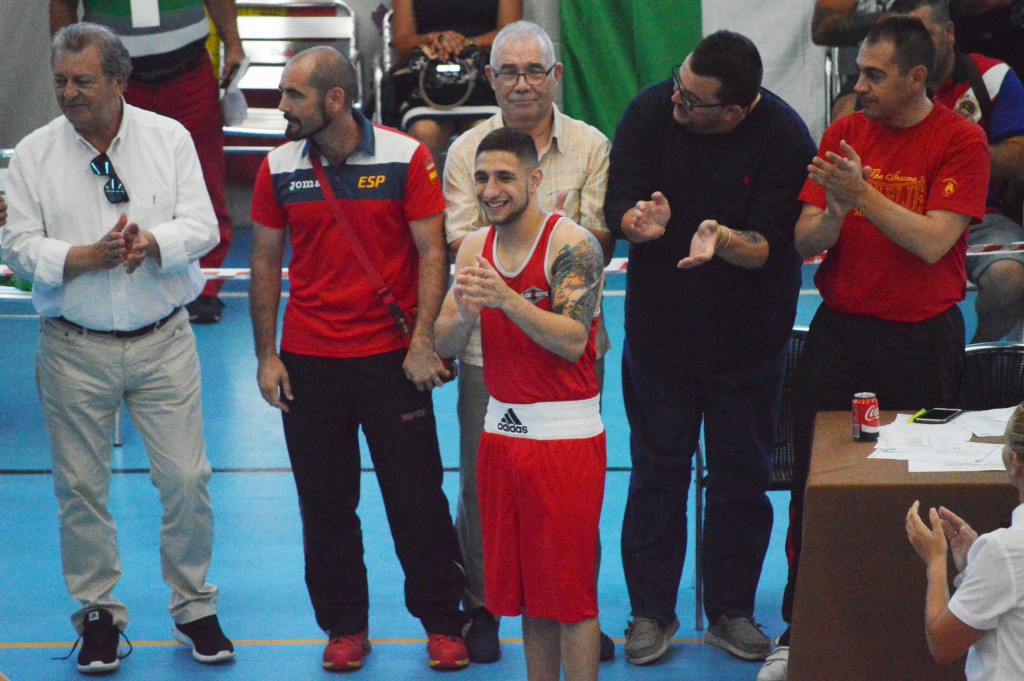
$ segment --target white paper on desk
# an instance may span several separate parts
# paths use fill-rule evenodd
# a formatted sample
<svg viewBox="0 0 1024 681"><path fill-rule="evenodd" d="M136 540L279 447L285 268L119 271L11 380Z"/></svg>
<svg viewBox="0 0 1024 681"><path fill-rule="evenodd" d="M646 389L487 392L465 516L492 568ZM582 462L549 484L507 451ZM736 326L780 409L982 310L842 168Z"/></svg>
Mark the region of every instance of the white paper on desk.
<svg viewBox="0 0 1024 681"><path fill-rule="evenodd" d="M1003 435L1007 423L1012 413L1016 407L1003 408L972 412L966 412L957 417L952 423L969 430L979 437L995 437Z"/></svg>
<svg viewBox="0 0 1024 681"><path fill-rule="evenodd" d="M1005 469L1002 465L959 463L944 461L931 461L919 460L908 460L908 472L913 473L926 473L941 472L945 473L960 472L973 472L1004 471Z"/></svg>
<svg viewBox="0 0 1024 681"><path fill-rule="evenodd" d="M948 437L960 441L968 441L972 438L969 432L953 423L943 424L923 424L906 422L911 416L900 414L893 423L880 427L879 434L879 442L889 439L916 437Z"/></svg>
<svg viewBox="0 0 1024 681"><path fill-rule="evenodd" d="M893 458L902 459L907 457L892 455L910 451L925 450L951 449L958 444L969 441L971 437L970 431L951 424L923 424L909 423L898 416L896 422L881 427L876 449L870 458Z"/></svg>
<svg viewBox="0 0 1024 681"><path fill-rule="evenodd" d="M948 437L907 436L891 438L885 440L879 439L876 448L868 458L881 459L908 460L914 458L929 458L935 451L952 451L958 446L963 444L962 440L956 438Z"/></svg>
<svg viewBox="0 0 1024 681"><path fill-rule="evenodd" d="M1002 465L1001 455L1002 445L997 444L968 442L956 444L951 448L940 448L935 450L920 452L913 456L908 457L908 460L926 460L977 465L998 465L1001 469Z"/></svg>
<svg viewBox="0 0 1024 681"><path fill-rule="evenodd" d="M1004 469L1001 458L1002 446L997 444L968 442L955 444L952 448L940 448L932 450L921 450L893 453L888 457L879 456L875 458L900 458L908 461L908 472L1000 471Z"/></svg>

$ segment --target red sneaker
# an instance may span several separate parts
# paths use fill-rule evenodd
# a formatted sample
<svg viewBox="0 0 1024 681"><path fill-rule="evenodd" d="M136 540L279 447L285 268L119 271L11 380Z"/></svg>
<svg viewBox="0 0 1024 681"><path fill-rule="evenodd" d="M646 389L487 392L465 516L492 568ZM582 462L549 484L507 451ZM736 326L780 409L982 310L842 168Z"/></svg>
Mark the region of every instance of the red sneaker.
<svg viewBox="0 0 1024 681"><path fill-rule="evenodd" d="M439 671L451 671L464 669L468 666L470 661L468 651L462 638L437 634L428 634L427 648L430 668Z"/></svg>
<svg viewBox="0 0 1024 681"><path fill-rule="evenodd" d="M365 656L371 652L371 644L368 639L368 633L366 631L353 635L330 638L323 654L323 668L334 671L347 671L359 669L363 666Z"/></svg>

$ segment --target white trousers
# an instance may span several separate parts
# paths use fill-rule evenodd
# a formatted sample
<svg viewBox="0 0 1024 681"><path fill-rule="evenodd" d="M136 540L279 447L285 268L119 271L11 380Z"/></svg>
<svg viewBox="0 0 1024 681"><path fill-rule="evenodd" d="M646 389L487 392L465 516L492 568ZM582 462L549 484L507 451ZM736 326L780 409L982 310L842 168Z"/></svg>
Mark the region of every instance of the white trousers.
<svg viewBox="0 0 1024 681"><path fill-rule="evenodd" d="M43 318L36 367L36 379L52 450L54 485L59 508L62 567L68 591L82 605L70 620L80 634L85 611L101 607L112 612L115 625L123 631L128 621L127 608L112 593L122 573L114 522L109 510L113 422L122 400L143 440L150 462L150 478L158 490L163 509L160 538L162 576L171 589L169 612L176 622L185 623L216 613L217 588L205 582L213 545L213 513L207 488L211 470L205 452L202 423L200 371L194 335L183 309L162 327L140 338L122 339L77 330L58 320Z"/></svg>

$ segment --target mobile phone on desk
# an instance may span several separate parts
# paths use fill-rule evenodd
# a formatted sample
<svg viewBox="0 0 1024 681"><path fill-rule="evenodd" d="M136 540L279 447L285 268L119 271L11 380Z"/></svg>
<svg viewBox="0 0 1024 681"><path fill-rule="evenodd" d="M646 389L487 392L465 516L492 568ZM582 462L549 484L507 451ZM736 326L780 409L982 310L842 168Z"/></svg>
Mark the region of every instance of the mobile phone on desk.
<svg viewBox="0 0 1024 681"><path fill-rule="evenodd" d="M949 422L961 414L964 410L952 408L931 408L915 418L913 423L930 424L943 424Z"/></svg>

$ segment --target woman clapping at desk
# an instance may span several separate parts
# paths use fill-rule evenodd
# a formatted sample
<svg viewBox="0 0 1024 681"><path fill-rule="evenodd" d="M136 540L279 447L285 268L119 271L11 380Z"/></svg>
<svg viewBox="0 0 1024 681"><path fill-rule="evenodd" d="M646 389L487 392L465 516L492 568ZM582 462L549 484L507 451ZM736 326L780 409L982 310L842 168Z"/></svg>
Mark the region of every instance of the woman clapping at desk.
<svg viewBox="0 0 1024 681"><path fill-rule="evenodd" d="M905 518L908 539L927 566L927 589L925 615L926 638L932 656L941 664L948 664L968 652L965 672L968 681L1021 681L1024 677L1024 502L1014 510L1011 527L979 536L965 521L944 507L929 510L930 528L919 517L919 502L915 501ZM1024 494L1024 404L1013 412L1007 425L1002 456L1009 482ZM953 584L959 585L952 599L949 594L947 572L947 546L951 549L955 565L960 572Z"/></svg>

